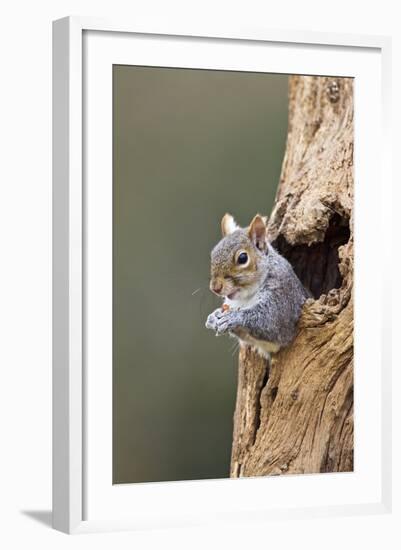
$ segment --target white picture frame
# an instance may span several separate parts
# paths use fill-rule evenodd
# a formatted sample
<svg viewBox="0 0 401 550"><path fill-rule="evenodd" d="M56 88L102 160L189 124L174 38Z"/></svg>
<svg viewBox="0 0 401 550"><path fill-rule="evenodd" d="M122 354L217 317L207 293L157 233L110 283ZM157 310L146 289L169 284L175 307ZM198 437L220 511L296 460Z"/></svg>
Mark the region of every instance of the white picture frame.
<svg viewBox="0 0 401 550"><path fill-rule="evenodd" d="M136 24L71 16L54 22L53 37L53 480L53 526L68 533L104 530L200 524L212 521L263 521L267 518L383 513L391 509L391 479L390 438L391 418L390 293L383 290L389 288L390 259L389 246L381 237L388 229L389 222L383 205L378 209L372 192L373 178L380 181L380 193L388 198L391 194L389 149L390 108L389 104L391 43L388 37L361 36L252 29L142 28ZM111 279L111 220L108 204L111 181L111 109L103 108L110 104L109 70L112 63L247 70L353 76L356 80L356 107L358 122L355 128L356 177L366 182L365 188L356 185L356 225L366 226L373 207L380 222L375 235L369 227L359 232L362 241L381 245L383 270L379 273L370 267L368 256L360 255L355 270L360 283L355 300L360 322L356 324L357 360L367 365L364 377L359 377L356 363L356 416L359 427L356 442L368 457L357 463L355 473L232 480L137 484L113 487L111 481L111 394L110 345L111 301L106 297ZM369 305L373 318L367 323L363 296L369 287L377 290ZM95 377L91 376L91 360L96 354L101 365ZM103 275L95 286L90 274L101 270ZM94 238L105 244L101 253L97 253ZM100 183L94 193L91 178ZM266 66L266 47L272 53ZM253 502L252 507L244 507L243 502Z"/></svg>

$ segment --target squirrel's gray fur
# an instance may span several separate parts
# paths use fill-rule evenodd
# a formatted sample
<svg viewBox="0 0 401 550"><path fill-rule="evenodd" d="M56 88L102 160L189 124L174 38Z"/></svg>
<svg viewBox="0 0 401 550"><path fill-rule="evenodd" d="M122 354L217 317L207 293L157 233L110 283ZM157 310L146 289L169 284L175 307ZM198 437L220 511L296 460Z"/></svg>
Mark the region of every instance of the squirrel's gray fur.
<svg viewBox="0 0 401 550"><path fill-rule="evenodd" d="M211 255L211 286L218 284L219 294L224 296L229 309L225 311L220 308L209 315L205 326L220 334L229 332L244 342L257 348L263 356L270 352L275 352L287 345L293 340L303 305L308 296L306 291L287 260L283 257L267 241L265 219L256 215L249 228L238 228L230 215L229 224L224 225L224 217L222 224L224 237L213 249ZM235 259L240 252L247 252L249 265L243 267L236 264ZM240 298L230 300L227 295L234 294Z"/></svg>

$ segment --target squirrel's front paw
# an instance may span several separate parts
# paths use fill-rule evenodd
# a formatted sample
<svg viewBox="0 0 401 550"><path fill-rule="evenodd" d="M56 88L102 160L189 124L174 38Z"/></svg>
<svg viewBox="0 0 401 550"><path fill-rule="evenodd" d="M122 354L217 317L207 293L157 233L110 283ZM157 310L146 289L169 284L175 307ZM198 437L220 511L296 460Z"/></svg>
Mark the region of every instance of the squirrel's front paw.
<svg viewBox="0 0 401 550"><path fill-rule="evenodd" d="M205 327L215 331L216 335L223 334L233 329L237 324L235 321L235 312L223 311L219 308L209 315L206 322Z"/></svg>
<svg viewBox="0 0 401 550"><path fill-rule="evenodd" d="M217 314L217 313L222 310L217 309L209 315L207 319L205 324L206 328L216 331L218 319Z"/></svg>

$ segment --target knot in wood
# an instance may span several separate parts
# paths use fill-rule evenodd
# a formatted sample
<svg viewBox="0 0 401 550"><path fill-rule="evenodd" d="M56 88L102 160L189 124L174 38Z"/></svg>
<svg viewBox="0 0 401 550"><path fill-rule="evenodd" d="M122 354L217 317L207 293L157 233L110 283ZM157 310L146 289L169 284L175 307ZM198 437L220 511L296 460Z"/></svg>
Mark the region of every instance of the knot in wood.
<svg viewBox="0 0 401 550"><path fill-rule="evenodd" d="M334 103L338 102L340 95L340 91L339 82L336 80L332 80L329 84L327 88L327 94L330 102Z"/></svg>
<svg viewBox="0 0 401 550"><path fill-rule="evenodd" d="M299 395L299 391L300 390L296 389L292 391L290 395L291 395L291 397L294 401L298 399Z"/></svg>

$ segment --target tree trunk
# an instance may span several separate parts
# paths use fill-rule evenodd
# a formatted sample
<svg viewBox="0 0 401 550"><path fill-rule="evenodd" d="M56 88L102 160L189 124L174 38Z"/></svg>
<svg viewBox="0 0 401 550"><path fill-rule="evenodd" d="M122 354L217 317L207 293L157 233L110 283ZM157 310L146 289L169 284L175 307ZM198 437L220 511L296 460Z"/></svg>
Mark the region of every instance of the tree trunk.
<svg viewBox="0 0 401 550"><path fill-rule="evenodd" d="M305 304L299 323L298 334L291 345L273 356L270 365L247 345L240 349L237 401L235 413L231 469L231 477L349 471L353 469L353 151L353 79L299 76L292 76L289 83L289 125L286 150L277 196L268 226L269 238L277 249L289 260L298 276L314 297Z"/></svg>

